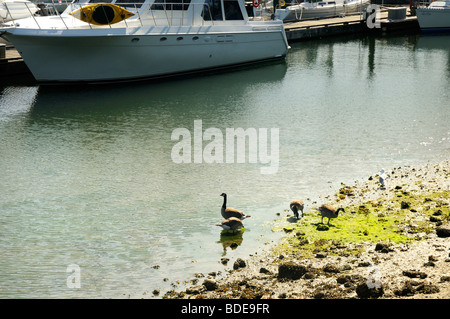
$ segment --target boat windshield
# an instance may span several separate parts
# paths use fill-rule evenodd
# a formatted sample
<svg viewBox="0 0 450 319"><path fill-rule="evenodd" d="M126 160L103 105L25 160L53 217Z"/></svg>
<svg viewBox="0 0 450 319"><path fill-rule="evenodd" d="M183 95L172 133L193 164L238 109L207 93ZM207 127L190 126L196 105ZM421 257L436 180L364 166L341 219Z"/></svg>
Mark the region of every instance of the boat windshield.
<svg viewBox="0 0 450 319"><path fill-rule="evenodd" d="M118 0L114 3L120 5L123 7L133 7L140 8L145 1L146 0Z"/></svg>
<svg viewBox="0 0 450 319"><path fill-rule="evenodd" d="M152 10L167 10L165 9L172 10L188 10L191 0L155 0L151 7ZM126 0L117 0L120 1L128 1Z"/></svg>
<svg viewBox="0 0 450 319"><path fill-rule="evenodd" d="M212 20L216 21L223 20L222 7L222 1L223 3L225 16L225 20L244 20L238 0L205 0L205 5L203 9L202 15L205 21L209 21Z"/></svg>

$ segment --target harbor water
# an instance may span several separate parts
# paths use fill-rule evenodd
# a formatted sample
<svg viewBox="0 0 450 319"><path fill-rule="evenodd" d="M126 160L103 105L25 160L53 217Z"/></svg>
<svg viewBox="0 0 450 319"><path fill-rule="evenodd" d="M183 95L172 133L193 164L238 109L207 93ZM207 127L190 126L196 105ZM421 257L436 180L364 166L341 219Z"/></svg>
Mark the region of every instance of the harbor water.
<svg viewBox="0 0 450 319"><path fill-rule="evenodd" d="M336 192L342 185L373 176L382 168L424 164L448 159L450 154L450 35L333 38L293 44L285 61L260 65L230 72L166 81L107 86L46 88L36 85L2 85L0 93L0 298L160 298L167 290L181 287L198 273L220 272L224 275L236 259L259 254L268 249L282 234L272 230L288 213L289 203L294 198L304 199L307 211L327 200L326 196ZM219 226L223 192L228 193L228 205L244 211L252 217L244 220L245 230L241 236L222 236ZM243 158L240 146L234 147L226 132L234 129L248 132ZM226 265L221 264L222 257L230 259ZM154 289L160 289L160 295L153 296Z"/></svg>

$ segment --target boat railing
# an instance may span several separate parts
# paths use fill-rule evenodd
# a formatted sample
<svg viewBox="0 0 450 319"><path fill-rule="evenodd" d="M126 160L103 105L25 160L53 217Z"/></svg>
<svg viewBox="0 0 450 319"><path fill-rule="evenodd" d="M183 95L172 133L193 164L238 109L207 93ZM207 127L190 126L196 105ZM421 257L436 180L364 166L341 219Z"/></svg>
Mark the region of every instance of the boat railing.
<svg viewBox="0 0 450 319"><path fill-rule="evenodd" d="M135 17L123 20L116 25L122 27L124 24L127 28L131 20L137 20L141 26L146 25L162 26L185 25L214 25L215 21L213 11L208 3L192 3L188 0L183 4L183 0L180 2L173 2L155 3L144 8L141 3L120 3L118 5L134 13ZM52 29L69 29L79 27L80 23L70 23L69 14L90 4L88 3L71 3L64 12L60 13L57 9L59 2L52 0L52 2L47 4L46 15L41 12L34 13L31 9L33 4L24 3L29 12L28 18L32 19L39 29L47 28ZM52 16L59 16L62 24L58 26L44 26L37 18L43 15L48 16L50 11ZM0 23L6 26L16 26L18 19L14 19L14 15L8 11L7 19L0 19ZM114 24L108 23L99 27L114 28ZM88 22L84 22L91 28L98 28L99 26ZM98 5L111 3L100 3L99 1Z"/></svg>
<svg viewBox="0 0 450 319"><path fill-rule="evenodd" d="M424 8L429 6L433 1L431 0L418 0L413 2L413 6L415 6L417 8Z"/></svg>

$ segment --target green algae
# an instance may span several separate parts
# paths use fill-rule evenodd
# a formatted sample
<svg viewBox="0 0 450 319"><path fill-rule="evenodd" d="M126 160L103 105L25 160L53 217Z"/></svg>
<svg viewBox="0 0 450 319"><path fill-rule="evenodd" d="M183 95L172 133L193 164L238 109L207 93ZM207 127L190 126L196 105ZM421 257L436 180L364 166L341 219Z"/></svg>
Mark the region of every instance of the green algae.
<svg viewBox="0 0 450 319"><path fill-rule="evenodd" d="M338 255L345 256L361 254L359 243L376 243L381 242L393 244L401 244L421 239L415 234L432 232L439 223L450 221L449 201L450 197L450 191L440 191L424 193L407 192L400 187L394 190L391 198L380 198L346 206L343 207L346 213L339 214L338 218L332 219L330 225L322 224L319 212L315 210L306 211L302 219L283 228L290 233L273 250L274 254L290 255L299 258L309 258L320 252L324 252L328 255ZM337 194L337 198L353 194L347 189L344 194L341 192Z"/></svg>

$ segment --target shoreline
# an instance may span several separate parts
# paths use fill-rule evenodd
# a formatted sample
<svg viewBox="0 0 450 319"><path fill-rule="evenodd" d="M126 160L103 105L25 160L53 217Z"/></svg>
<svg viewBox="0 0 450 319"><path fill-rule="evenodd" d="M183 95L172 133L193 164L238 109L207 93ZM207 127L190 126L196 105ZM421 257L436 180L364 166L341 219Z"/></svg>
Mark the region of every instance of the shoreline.
<svg viewBox="0 0 450 319"><path fill-rule="evenodd" d="M167 299L330 299L375 298L387 299L412 298L450 299L450 195L450 160L419 166L407 166L390 169L386 171L388 177L385 188L380 187L378 175L369 177L364 181L357 181L352 185L343 185L337 193L325 197L327 204L345 208L346 212L331 220L329 227L320 223L321 217L315 209L323 203L312 203L317 206L305 207L303 218L296 220L291 211L285 210L278 231L284 231L285 235L267 252L236 260L233 269L218 277L214 273L195 279L181 291L170 290L161 297Z"/></svg>

